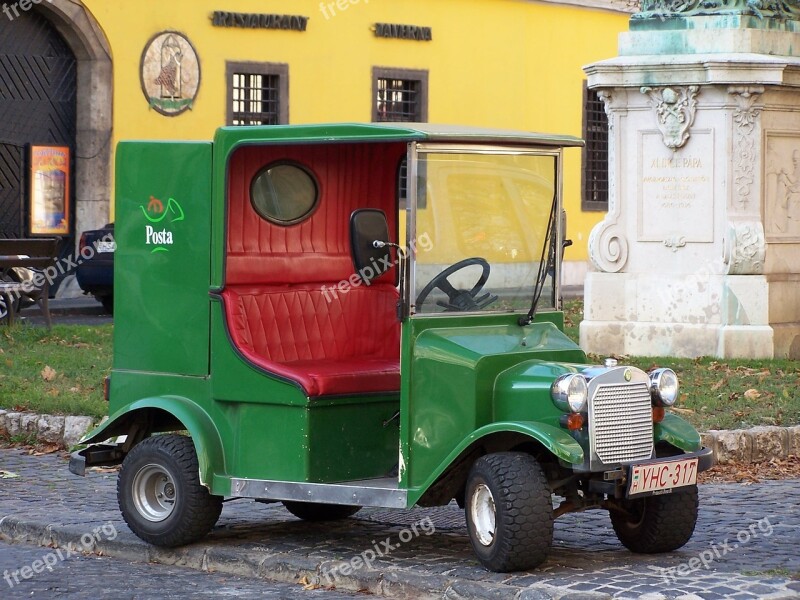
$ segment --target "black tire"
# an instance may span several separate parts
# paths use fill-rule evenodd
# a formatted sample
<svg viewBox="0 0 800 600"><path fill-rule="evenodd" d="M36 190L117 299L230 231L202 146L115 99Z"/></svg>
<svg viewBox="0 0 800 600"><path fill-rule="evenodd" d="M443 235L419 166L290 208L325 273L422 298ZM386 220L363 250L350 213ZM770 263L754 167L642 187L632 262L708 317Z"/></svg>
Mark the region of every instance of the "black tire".
<svg viewBox="0 0 800 600"><path fill-rule="evenodd" d="M475 462L468 477L465 499L465 511L468 531L473 548L483 567L496 572L506 572L530 569L538 566L546 560L552 544L554 520L551 495L544 473L534 457L523 453L498 453L483 456Z"/></svg>
<svg viewBox="0 0 800 600"><path fill-rule="evenodd" d="M635 500L627 500L622 503L623 511L610 510L611 523L620 542L632 552L646 554L669 552L684 546L692 536L697 520L699 503L697 486L692 486L681 491L666 495L651 496Z"/></svg>
<svg viewBox="0 0 800 600"><path fill-rule="evenodd" d="M113 295L109 295L105 296L101 296L97 297L97 298L101 303L105 311L109 314L113 315Z"/></svg>
<svg viewBox="0 0 800 600"><path fill-rule="evenodd" d="M172 547L184 545L198 540L206 535L216 523L222 510L222 497L212 495L200 484L198 462L193 442L189 437L171 434L146 438L132 449L124 459L117 483L117 491L119 506L125 521L133 532L143 540L157 546Z"/></svg>
<svg viewBox="0 0 800 600"><path fill-rule="evenodd" d="M351 516L358 512L361 508L360 506L340 505L313 503L290 501L284 501L283 504L288 511L295 516L303 520L310 521L329 521L340 520Z"/></svg>

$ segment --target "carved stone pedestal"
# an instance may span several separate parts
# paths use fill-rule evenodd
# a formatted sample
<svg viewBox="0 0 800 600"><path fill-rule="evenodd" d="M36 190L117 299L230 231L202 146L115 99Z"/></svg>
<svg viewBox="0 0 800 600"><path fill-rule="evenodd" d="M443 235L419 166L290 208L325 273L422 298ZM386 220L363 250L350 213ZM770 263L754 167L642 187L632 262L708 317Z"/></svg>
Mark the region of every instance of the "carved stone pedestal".
<svg viewBox="0 0 800 600"><path fill-rule="evenodd" d="M660 14L645 0L644 11L631 18L631 31L621 35L619 57L588 66L589 85L604 99L609 120L609 213L592 231L588 245L595 271L588 275L585 286L585 319L581 326L581 344L586 351L602 354L743 357L800 357L800 58L791 55L800 48L800 29L794 19L794 2L777 4L759 19L743 1L738 14L732 14L736 0L727 0L725 16L691 2L681 2L682 13L664 13L665 1L659 2Z"/></svg>

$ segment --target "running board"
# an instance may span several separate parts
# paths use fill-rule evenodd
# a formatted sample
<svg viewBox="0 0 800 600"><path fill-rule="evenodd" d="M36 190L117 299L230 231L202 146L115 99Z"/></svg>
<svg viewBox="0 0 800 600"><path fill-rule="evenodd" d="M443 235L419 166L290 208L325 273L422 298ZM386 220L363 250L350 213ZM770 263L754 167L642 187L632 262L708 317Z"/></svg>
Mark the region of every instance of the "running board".
<svg viewBox="0 0 800 600"><path fill-rule="evenodd" d="M407 491L398 489L397 478L385 478L351 481L332 484L232 478L231 483L231 497L312 502L345 505L393 508L407 508Z"/></svg>

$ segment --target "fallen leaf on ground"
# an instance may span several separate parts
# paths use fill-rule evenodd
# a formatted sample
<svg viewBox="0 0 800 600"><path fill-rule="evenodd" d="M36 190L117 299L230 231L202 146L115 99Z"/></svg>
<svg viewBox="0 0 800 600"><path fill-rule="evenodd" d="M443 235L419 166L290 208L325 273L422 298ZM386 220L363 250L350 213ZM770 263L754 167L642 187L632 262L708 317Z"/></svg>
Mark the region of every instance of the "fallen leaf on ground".
<svg viewBox="0 0 800 600"><path fill-rule="evenodd" d="M56 444L49 444L41 447L36 451L31 454L34 456L41 456L57 452L60 448L60 446Z"/></svg>
<svg viewBox="0 0 800 600"><path fill-rule="evenodd" d="M0 479L5 479L16 478L20 477L19 475L10 471L2 470L0 470Z"/></svg>
<svg viewBox="0 0 800 600"><path fill-rule="evenodd" d="M118 471L118 467L90 467L88 470L92 472L99 473L113 473Z"/></svg>
<svg viewBox="0 0 800 600"><path fill-rule="evenodd" d="M42 378L46 381L52 381L56 376L56 371L51 367L47 364L41 372Z"/></svg>
<svg viewBox="0 0 800 600"><path fill-rule="evenodd" d="M711 470L698 474L698 483L724 483L735 482L743 484L750 484L766 480L776 480L800 478L800 456L790 456L784 459L772 459L768 462L754 463L739 463L717 464Z"/></svg>
<svg viewBox="0 0 800 600"><path fill-rule="evenodd" d="M725 378L721 379L717 382L711 387L711 391L715 391L722 387L725 382Z"/></svg>
<svg viewBox="0 0 800 600"><path fill-rule="evenodd" d="M744 397L749 400L754 400L760 398L762 394L757 390L753 388L750 388L744 392Z"/></svg>
<svg viewBox="0 0 800 600"><path fill-rule="evenodd" d="M307 576L303 576L298 580L298 584L302 585L304 590L314 590L320 588L320 584L313 583L309 580Z"/></svg>

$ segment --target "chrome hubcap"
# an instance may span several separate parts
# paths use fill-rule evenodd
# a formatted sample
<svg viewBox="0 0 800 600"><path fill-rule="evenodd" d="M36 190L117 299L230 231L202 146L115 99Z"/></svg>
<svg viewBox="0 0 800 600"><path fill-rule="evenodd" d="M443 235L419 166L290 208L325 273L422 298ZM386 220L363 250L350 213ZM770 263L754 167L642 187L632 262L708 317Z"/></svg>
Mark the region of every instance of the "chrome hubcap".
<svg viewBox="0 0 800 600"><path fill-rule="evenodd" d="M493 542L495 538L496 520L496 514L494 498L490 490L485 484L482 483L477 485L470 500L469 511L470 509L470 518L474 528L477 539L484 546L490 546Z"/></svg>
<svg viewBox="0 0 800 600"><path fill-rule="evenodd" d="M153 522L161 522L170 516L174 509L177 497L177 491L172 474L163 465L149 464L139 470L136 474L133 481L133 502L138 512L147 520Z"/></svg>

